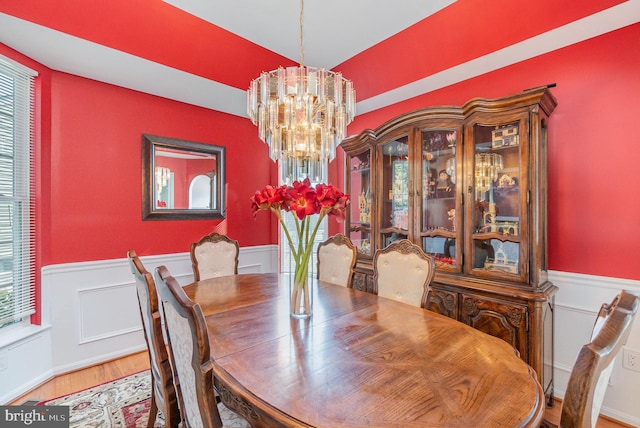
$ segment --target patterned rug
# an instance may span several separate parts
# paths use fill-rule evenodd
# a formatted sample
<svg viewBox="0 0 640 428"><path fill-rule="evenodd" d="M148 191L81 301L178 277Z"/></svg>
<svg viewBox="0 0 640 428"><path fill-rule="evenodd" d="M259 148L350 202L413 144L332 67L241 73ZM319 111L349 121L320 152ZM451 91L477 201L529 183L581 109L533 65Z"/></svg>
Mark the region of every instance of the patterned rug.
<svg viewBox="0 0 640 428"><path fill-rule="evenodd" d="M64 396L50 400L40 402L38 405L70 406L70 428L93 428L97 427L114 428L131 428L146 427L150 411L151 379L149 369L141 372ZM221 404L218 406L224 427L245 427L248 423ZM164 427L163 415L159 412L154 427Z"/></svg>

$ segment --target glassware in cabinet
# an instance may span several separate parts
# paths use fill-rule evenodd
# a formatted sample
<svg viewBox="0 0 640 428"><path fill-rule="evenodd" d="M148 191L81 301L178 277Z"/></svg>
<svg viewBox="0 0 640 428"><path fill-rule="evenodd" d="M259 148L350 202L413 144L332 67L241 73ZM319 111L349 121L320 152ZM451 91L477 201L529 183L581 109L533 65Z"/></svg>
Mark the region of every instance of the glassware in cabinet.
<svg viewBox="0 0 640 428"><path fill-rule="evenodd" d="M362 255L371 256L371 225L372 219L371 164L371 152L367 151L350 157L349 162L349 191L351 195L351 203L349 204L347 220L349 229L348 230L349 237Z"/></svg>
<svg viewBox="0 0 640 428"><path fill-rule="evenodd" d="M525 127L519 120L495 125L474 124L472 128L473 132L473 193L471 267L476 274L489 274L514 278L522 276L525 269L520 261L528 259L526 246L521 246L523 227L526 223L526 211L523 207L522 183L526 186L526 174L523 175L522 160L526 137L519 132Z"/></svg>
<svg viewBox="0 0 640 428"><path fill-rule="evenodd" d="M458 244L461 227L461 206L456 195L460 195L459 184L460 180L458 167L461 163L458 159L459 153L458 146L462 136L461 128L428 129L420 131L420 155L421 205L418 210L421 216L420 225L420 235L423 249L435 259L438 269L449 271L460 271L461 267L458 261L462 250Z"/></svg>
<svg viewBox="0 0 640 428"><path fill-rule="evenodd" d="M405 135L381 145L382 179L380 233L381 249L397 240L407 238L410 226L409 205L410 178L409 173L409 137Z"/></svg>

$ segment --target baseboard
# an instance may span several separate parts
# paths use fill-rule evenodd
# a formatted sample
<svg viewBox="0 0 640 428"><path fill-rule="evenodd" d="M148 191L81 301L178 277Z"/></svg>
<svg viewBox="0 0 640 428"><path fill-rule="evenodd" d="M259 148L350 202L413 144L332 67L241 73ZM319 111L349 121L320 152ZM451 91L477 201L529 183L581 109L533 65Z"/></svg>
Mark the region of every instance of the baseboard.
<svg viewBox="0 0 640 428"><path fill-rule="evenodd" d="M555 424L558 425L560 420L561 410L563 400L560 398L554 396L554 405L551 407L547 406L545 410L545 419L546 419ZM599 418L601 420L605 420L622 428L633 428L638 426L628 424L609 416L600 413Z"/></svg>
<svg viewBox="0 0 640 428"><path fill-rule="evenodd" d="M0 397L0 403L5 403L5 406L14 401L18 398L26 394L47 382L56 377L51 369L50 371L42 372L38 374L38 376L31 379L25 384L8 391Z"/></svg>
<svg viewBox="0 0 640 428"><path fill-rule="evenodd" d="M101 364L144 351L146 351L146 345L143 344L119 350L113 352L81 360L74 361L73 363L57 366L54 369L54 376L58 376Z"/></svg>

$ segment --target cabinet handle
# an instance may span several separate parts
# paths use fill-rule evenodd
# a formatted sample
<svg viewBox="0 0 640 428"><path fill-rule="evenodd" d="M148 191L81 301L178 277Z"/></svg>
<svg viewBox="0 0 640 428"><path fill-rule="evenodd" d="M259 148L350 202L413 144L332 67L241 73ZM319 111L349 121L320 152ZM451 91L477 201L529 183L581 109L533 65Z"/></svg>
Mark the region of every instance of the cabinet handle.
<svg viewBox="0 0 640 428"><path fill-rule="evenodd" d="M472 193L472 189L473 190L471 185L469 185L468 188L468 193Z"/></svg>

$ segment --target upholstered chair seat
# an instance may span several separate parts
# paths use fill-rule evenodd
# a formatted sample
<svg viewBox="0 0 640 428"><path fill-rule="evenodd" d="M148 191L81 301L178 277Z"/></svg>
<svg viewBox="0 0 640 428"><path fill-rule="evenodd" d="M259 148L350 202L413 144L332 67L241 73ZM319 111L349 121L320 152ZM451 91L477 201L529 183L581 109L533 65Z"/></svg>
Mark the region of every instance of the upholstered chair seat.
<svg viewBox="0 0 640 428"><path fill-rule="evenodd" d="M231 239L226 236L214 232L201 238L199 241L192 244L190 251L195 281L222 276L237 274L239 251L239 245L237 241Z"/></svg>
<svg viewBox="0 0 640 428"><path fill-rule="evenodd" d="M317 255L318 259L318 279L330 283L347 287L351 287L352 277L357 255L357 250L348 237L341 234L337 234L318 245Z"/></svg>
<svg viewBox="0 0 640 428"><path fill-rule="evenodd" d="M382 250L378 250L374 256L374 281L378 295L419 307L425 307L428 288L435 274L435 263L432 257L424 252L422 248L405 239L392 243Z"/></svg>

